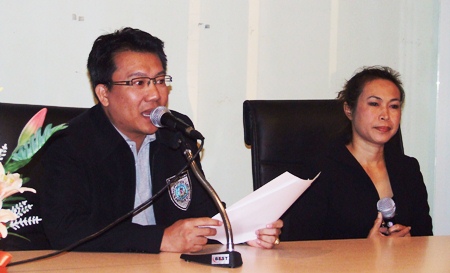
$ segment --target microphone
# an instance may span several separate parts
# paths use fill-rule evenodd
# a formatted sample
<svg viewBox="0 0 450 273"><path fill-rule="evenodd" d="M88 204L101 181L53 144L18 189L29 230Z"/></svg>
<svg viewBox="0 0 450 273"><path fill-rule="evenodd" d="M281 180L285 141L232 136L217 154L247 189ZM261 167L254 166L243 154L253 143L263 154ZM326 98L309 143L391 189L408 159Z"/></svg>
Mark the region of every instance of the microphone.
<svg viewBox="0 0 450 273"><path fill-rule="evenodd" d="M242 265L242 258L240 253L234 250L233 234L232 233L231 223L226 212L225 208L218 195L206 179L195 161L192 153L184 139L180 139L181 142L185 143L185 149L184 154L192 171L202 186L210 196L215 204L222 218L227 239L227 250L216 253L192 254L182 254L179 258L189 261L212 265L213 266L234 268ZM187 136L196 140L201 140L201 146L203 146L204 137L190 125L172 115L172 114L165 106L158 106L149 115L152 123L159 128L164 127L168 127L174 130L180 131Z"/></svg>
<svg viewBox="0 0 450 273"><path fill-rule="evenodd" d="M218 195L210 184L206 179L199 167L195 161L191 151L187 145L184 154L190 165L191 169L201 184L213 200L222 218L227 239L227 249L222 252L211 253L195 254L183 254L179 257L189 262L189 261L215 266L233 268L239 267L243 264L241 254L234 250L233 234L231 224L225 208Z"/></svg>
<svg viewBox="0 0 450 273"><path fill-rule="evenodd" d="M390 198L386 197L381 199L377 202L377 208L379 212L381 212L383 218L383 222L382 227L391 228L394 224L394 220L396 208L395 202Z"/></svg>
<svg viewBox="0 0 450 273"><path fill-rule="evenodd" d="M157 106L150 114L150 120L155 126L159 128L166 127L170 128L174 130L180 131L189 137L196 140L198 139L203 140L204 138L201 133L194 129L194 128L172 114L166 107L162 106Z"/></svg>

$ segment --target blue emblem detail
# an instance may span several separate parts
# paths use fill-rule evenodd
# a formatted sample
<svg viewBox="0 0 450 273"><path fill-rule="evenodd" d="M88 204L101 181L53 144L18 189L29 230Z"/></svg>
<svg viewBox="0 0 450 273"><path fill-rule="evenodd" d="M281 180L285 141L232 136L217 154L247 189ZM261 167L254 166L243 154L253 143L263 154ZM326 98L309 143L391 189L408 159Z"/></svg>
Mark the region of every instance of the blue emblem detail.
<svg viewBox="0 0 450 273"><path fill-rule="evenodd" d="M170 197L175 206L182 210L187 210L190 204L192 195L192 191L191 182L187 170L178 177L180 178L176 181L171 183L168 190L169 190ZM165 180L168 182L174 177L172 177Z"/></svg>

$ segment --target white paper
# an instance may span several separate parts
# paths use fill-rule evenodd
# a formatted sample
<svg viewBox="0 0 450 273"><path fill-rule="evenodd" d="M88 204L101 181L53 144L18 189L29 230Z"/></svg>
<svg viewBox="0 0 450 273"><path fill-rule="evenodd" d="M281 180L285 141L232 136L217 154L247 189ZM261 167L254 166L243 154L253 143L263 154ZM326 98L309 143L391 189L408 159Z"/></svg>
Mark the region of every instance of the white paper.
<svg viewBox="0 0 450 273"><path fill-rule="evenodd" d="M237 244L256 239L256 230L264 228L269 224L274 222L279 219L282 215L311 184L319 175L320 173L312 180L303 180L287 172L279 176L248 195L233 205L226 209L228 217L231 223L234 243ZM217 231L217 235L208 237L208 238L216 240L223 244L227 243L225 231L223 227L215 227ZM223 221L220 214L216 214L213 218Z"/></svg>

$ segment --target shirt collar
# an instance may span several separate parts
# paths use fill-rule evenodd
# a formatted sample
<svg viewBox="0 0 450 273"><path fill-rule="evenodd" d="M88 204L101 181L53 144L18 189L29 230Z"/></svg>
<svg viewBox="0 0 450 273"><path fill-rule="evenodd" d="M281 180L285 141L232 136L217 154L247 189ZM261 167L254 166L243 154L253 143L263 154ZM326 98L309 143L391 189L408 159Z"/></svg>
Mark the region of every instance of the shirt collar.
<svg viewBox="0 0 450 273"><path fill-rule="evenodd" d="M151 142L155 140L156 138L155 134L149 134L151 135L146 135L146 136L141 146L144 146ZM124 134L113 125L114 127L124 139L126 142L130 144L130 143L134 144L136 143L129 138L129 137Z"/></svg>

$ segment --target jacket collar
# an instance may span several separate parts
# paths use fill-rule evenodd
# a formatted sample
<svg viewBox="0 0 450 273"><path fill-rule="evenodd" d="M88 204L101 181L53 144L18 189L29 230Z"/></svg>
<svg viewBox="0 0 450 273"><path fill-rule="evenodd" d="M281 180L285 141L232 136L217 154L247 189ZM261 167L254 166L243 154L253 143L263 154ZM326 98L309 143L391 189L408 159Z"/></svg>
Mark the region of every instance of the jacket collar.
<svg viewBox="0 0 450 273"><path fill-rule="evenodd" d="M94 122L93 126L98 129L95 129L99 132L92 137L96 138L96 141L100 141L104 144L98 146L103 148L103 153L106 153L116 146L126 144L126 142L108 118L100 104L97 104L89 110L89 114L93 117L92 119ZM169 147L173 147L177 145L180 134L179 132L175 132L169 129L165 128L160 128L155 132L156 140L151 143L160 143L164 145Z"/></svg>

